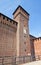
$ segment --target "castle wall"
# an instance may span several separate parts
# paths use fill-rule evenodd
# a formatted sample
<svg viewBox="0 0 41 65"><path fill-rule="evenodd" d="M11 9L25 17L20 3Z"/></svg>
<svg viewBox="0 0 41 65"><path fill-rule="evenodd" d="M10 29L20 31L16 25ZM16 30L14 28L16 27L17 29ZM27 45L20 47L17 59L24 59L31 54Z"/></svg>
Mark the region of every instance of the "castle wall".
<svg viewBox="0 0 41 65"><path fill-rule="evenodd" d="M41 39L39 38L35 40L34 39L34 44L35 56L41 55Z"/></svg>
<svg viewBox="0 0 41 65"><path fill-rule="evenodd" d="M3 15L0 15L0 56L12 56L16 55L16 25L14 24L12 23L14 22L10 23L11 20L7 19L9 20L7 20L6 16L5 19ZM14 27L15 27L15 28L14 29Z"/></svg>

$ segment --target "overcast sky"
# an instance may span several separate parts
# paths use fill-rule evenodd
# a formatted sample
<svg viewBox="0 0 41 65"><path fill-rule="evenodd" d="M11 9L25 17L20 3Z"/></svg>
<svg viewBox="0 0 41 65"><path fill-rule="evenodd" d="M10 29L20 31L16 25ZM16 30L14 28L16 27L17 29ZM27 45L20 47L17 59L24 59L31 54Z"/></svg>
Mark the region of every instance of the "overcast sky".
<svg viewBox="0 0 41 65"><path fill-rule="evenodd" d="M0 12L10 17L11 19L13 17L12 14L14 12L18 5L20 5L30 14L29 23L29 33L33 35L39 37L37 36L41 36L41 0L0 0Z"/></svg>

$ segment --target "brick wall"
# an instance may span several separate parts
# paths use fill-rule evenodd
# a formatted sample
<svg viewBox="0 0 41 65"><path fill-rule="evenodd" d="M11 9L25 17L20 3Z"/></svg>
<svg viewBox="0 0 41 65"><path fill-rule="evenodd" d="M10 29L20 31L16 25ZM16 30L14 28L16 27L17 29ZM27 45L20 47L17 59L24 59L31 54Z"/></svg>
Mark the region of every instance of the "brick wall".
<svg viewBox="0 0 41 65"><path fill-rule="evenodd" d="M41 55L41 39L39 38L35 40L34 41L34 45L35 55Z"/></svg>
<svg viewBox="0 0 41 65"><path fill-rule="evenodd" d="M0 56L12 56L16 55L16 26L17 25L13 24L13 21L9 19L3 15L1 15L0 18ZM11 23L9 22L11 21ZM5 17L5 18L4 19L4 17ZM8 19L8 20L7 21L7 19Z"/></svg>

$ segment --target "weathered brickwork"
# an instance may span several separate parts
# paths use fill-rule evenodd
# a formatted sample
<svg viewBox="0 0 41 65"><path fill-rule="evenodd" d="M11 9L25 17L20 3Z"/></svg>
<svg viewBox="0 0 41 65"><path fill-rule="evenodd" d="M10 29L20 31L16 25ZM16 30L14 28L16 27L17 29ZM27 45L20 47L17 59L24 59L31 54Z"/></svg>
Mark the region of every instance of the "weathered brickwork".
<svg viewBox="0 0 41 65"><path fill-rule="evenodd" d="M29 19L29 15L20 7L18 9L14 14L14 20L18 22L17 33L17 46L18 44L17 51L17 55L20 56L24 56L31 55L30 46L29 31L29 22L28 24ZM24 32L25 32L25 33L24 34ZM29 49L29 50L28 51L28 49Z"/></svg>
<svg viewBox="0 0 41 65"><path fill-rule="evenodd" d="M38 38L34 37L34 36L30 35L30 44L31 44L31 55L32 55L32 57L35 57L36 59L38 59L38 57L41 58L41 37L38 37ZM40 56L40 57L39 56Z"/></svg>
<svg viewBox="0 0 41 65"><path fill-rule="evenodd" d="M29 21L28 23L29 19L29 13L24 10L20 5L15 11L13 14L13 20L10 18L6 16L1 13L0 14L0 56L24 56L31 55L29 56L33 55L31 56L41 55L41 38L37 38L29 34Z"/></svg>
<svg viewBox="0 0 41 65"><path fill-rule="evenodd" d="M29 19L29 15L20 5L13 14L15 14L13 16L15 17L13 19L15 20L13 20L10 18L6 16L1 13L0 14L0 56L24 56L31 55L30 46L29 32L29 24L28 23ZM24 32L24 28L26 28L25 33ZM16 21L17 21L17 22L16 23ZM29 49L29 50L28 51L28 49Z"/></svg>
<svg viewBox="0 0 41 65"><path fill-rule="evenodd" d="M38 39L34 40L34 44L35 56L40 55L41 57L41 38L36 38Z"/></svg>
<svg viewBox="0 0 41 65"><path fill-rule="evenodd" d="M9 20L8 18L1 14L0 15L0 56L11 56L16 55L16 30L17 28L15 24L14 25L12 20L10 24L10 18ZM8 20L7 22L7 18ZM5 18L5 19L4 20L4 18Z"/></svg>

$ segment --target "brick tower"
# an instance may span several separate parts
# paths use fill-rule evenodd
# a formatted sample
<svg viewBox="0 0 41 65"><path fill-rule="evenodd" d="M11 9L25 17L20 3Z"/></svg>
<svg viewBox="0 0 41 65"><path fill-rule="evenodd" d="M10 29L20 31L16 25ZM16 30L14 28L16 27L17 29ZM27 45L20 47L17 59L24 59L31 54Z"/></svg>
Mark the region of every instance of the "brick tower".
<svg viewBox="0 0 41 65"><path fill-rule="evenodd" d="M18 22L16 35L16 44L17 56L24 56L31 55L30 49L30 45L29 34L29 21L28 23L29 19L29 13L24 10L21 6L18 6L14 13L13 14L13 19Z"/></svg>

